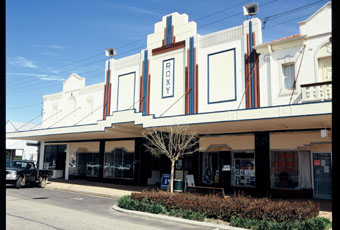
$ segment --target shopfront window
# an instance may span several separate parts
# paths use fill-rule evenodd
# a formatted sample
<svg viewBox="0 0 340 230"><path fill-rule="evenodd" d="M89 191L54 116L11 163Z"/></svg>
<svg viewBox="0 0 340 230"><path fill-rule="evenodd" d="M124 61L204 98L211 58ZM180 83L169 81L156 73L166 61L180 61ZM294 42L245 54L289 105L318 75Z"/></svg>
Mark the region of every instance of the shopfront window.
<svg viewBox="0 0 340 230"><path fill-rule="evenodd" d="M101 167L100 162L99 153L87 153L87 157L86 172L86 176L95 177L99 177L99 171Z"/></svg>
<svg viewBox="0 0 340 230"><path fill-rule="evenodd" d="M271 165L271 187L274 188L297 188L298 186L298 176L299 178L298 169L298 151L271 151L270 155Z"/></svg>
<svg viewBox="0 0 340 230"><path fill-rule="evenodd" d="M57 147L57 146L58 145L49 145L45 146L44 158L44 162L43 167L45 169L54 170L56 166Z"/></svg>
<svg viewBox="0 0 340 230"><path fill-rule="evenodd" d="M111 142L106 142L106 147L104 158L104 169L103 176L106 178L115 178L134 179L134 141L119 141L115 142Z"/></svg>
<svg viewBox="0 0 340 230"><path fill-rule="evenodd" d="M103 166L100 164L99 149L99 142L79 142L70 144L69 167L69 175L74 176L80 176L99 177L99 172Z"/></svg>
<svg viewBox="0 0 340 230"><path fill-rule="evenodd" d="M9 149L7 150L6 151L6 167L9 166L12 159L11 160L12 156L12 151L13 150Z"/></svg>
<svg viewBox="0 0 340 230"><path fill-rule="evenodd" d="M255 187L256 183L255 178L255 156L253 152L233 152L232 154L231 181L231 185L233 186L254 187Z"/></svg>
<svg viewBox="0 0 340 230"><path fill-rule="evenodd" d="M202 153L203 168L202 173L202 181L203 183L208 185L215 184L219 183L219 167L218 152L204 152L206 153Z"/></svg>
<svg viewBox="0 0 340 230"><path fill-rule="evenodd" d="M86 174L87 155L87 153L81 152L72 152L70 153L69 162L69 175L80 176L85 176Z"/></svg>
<svg viewBox="0 0 340 230"><path fill-rule="evenodd" d="M47 145L45 146L44 157L43 169L56 170L63 170L65 169L66 149L66 145Z"/></svg>
<svg viewBox="0 0 340 230"><path fill-rule="evenodd" d="M134 157L134 153L132 152L128 152L124 149L120 148L115 148L112 152L108 153L105 153L104 173L104 177L109 178L131 178L132 180L134 173L133 175L134 166L133 168Z"/></svg>

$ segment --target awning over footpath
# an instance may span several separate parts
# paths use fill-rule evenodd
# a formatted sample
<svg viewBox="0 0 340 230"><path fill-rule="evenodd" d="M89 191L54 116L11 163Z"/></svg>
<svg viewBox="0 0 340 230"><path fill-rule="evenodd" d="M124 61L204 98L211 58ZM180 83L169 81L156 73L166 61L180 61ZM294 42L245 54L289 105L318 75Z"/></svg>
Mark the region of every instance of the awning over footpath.
<svg viewBox="0 0 340 230"><path fill-rule="evenodd" d="M133 110L128 110L116 112L105 120L101 120L94 124L51 128L35 130L22 131L7 133L6 138L13 139L45 141L80 140L115 138L125 138L142 137L143 130L146 128L154 128L165 131L166 127L177 125L182 125L187 126L195 130L199 134L249 133L259 131L290 130L317 129L332 128L332 102L319 102L294 105L280 106L250 109L227 111L189 115L171 116L165 117L143 116Z"/></svg>

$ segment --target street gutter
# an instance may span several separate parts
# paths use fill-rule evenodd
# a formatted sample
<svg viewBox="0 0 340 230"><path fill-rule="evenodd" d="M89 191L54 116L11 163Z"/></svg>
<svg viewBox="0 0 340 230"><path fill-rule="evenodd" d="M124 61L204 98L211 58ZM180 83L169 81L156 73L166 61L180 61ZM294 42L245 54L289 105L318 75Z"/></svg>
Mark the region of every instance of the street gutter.
<svg viewBox="0 0 340 230"><path fill-rule="evenodd" d="M128 214L132 214L156 219L163 220L191 225L195 225L196 226L213 228L216 230L250 230L248 229L240 228L236 227L218 224L211 223L185 219L181 218L163 215L156 214L144 212L129 210L118 207L118 205L114 205L113 204L112 209L116 211Z"/></svg>

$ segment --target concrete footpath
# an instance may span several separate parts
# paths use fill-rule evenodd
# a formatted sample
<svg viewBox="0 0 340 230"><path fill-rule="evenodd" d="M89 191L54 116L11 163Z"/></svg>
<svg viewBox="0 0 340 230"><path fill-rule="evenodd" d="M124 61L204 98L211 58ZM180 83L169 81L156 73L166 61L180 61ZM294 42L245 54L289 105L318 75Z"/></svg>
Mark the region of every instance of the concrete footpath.
<svg viewBox="0 0 340 230"><path fill-rule="evenodd" d="M73 180L69 181L54 179L49 181L45 188L45 189L49 189L65 191L99 196L111 198L117 198L121 197L125 195L131 195L132 192L140 192L148 188L139 186L120 185L95 182L80 180Z"/></svg>
<svg viewBox="0 0 340 230"><path fill-rule="evenodd" d="M51 189L79 193L98 196L116 199L125 195L130 195L134 192L140 192L144 190L151 189L147 187L137 186L121 185L96 182L81 180L68 180L68 181L61 179L51 179L48 183L45 188L47 189ZM320 205L320 212L319 216L325 217L332 220L332 200L313 200L314 202L318 202Z"/></svg>

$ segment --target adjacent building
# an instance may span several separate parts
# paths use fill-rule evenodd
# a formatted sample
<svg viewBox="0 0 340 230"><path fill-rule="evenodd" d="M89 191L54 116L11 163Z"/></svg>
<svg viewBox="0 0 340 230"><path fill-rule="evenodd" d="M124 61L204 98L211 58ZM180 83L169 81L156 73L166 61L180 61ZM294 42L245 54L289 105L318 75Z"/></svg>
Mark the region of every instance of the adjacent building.
<svg viewBox="0 0 340 230"><path fill-rule="evenodd" d="M40 146L40 145L39 141L16 140L10 139L6 139L6 166L7 166L14 160L32 160L37 161L38 159L38 153ZM27 123L11 121L7 121L6 124L6 132L10 133L11 132L15 132L19 130L41 129L41 125L39 125L31 123Z"/></svg>
<svg viewBox="0 0 340 230"><path fill-rule="evenodd" d="M199 152L183 158L176 164L176 179L184 179L187 174L193 174L196 185L223 187L228 194L240 189L250 194L294 197L331 198L332 150L332 57L331 3L329 2L304 21L298 24L301 33L266 43L262 43L262 22L257 18L252 18L237 26L205 35L197 34L197 24L185 14L174 13L164 16L161 21L154 25L154 33L148 35L146 48L133 55L119 59L112 57L105 62L106 77L103 83L86 86L85 79L73 73L64 83L62 92L44 96L44 114L42 128L38 130L7 133L8 138L41 141L39 167L54 170L55 176L69 179L78 178L124 184L147 185L160 183L161 174L170 172L170 161L166 158L155 158L145 150L143 132L147 128L166 130L169 126L179 125L194 129L200 138Z"/></svg>

